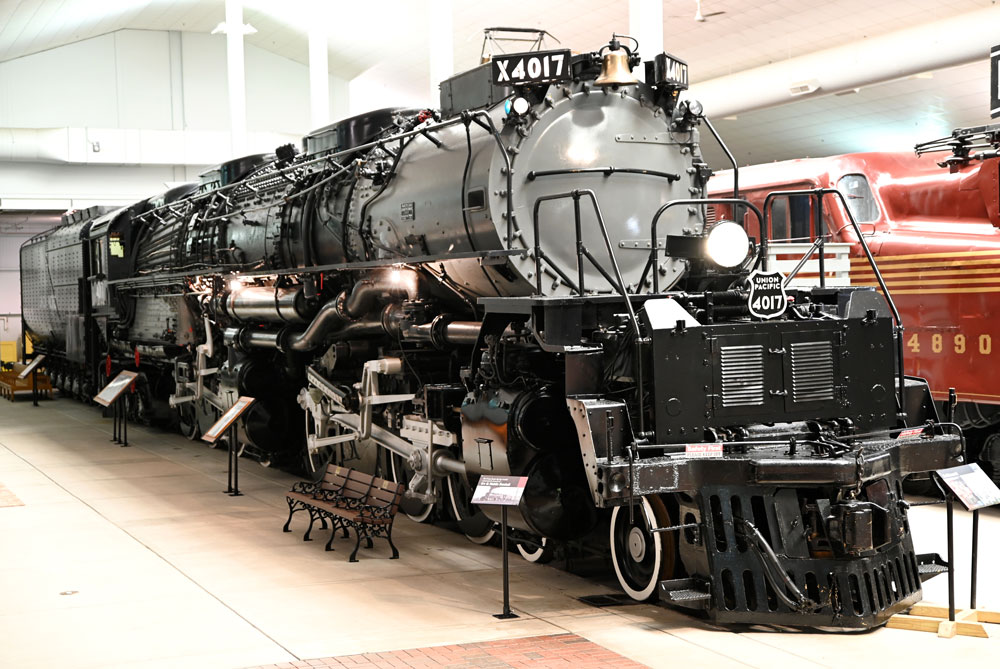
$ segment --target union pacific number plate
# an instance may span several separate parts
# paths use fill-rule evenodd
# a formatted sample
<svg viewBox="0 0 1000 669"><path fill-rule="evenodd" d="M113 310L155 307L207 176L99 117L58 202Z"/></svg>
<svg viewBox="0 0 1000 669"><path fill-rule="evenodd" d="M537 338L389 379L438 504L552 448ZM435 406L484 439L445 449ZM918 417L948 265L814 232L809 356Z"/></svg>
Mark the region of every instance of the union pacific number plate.
<svg viewBox="0 0 1000 669"><path fill-rule="evenodd" d="M571 52L567 50L554 50L550 51L538 51L497 56L492 58L492 66L493 82L498 85L513 86L536 83L548 83L571 79L570 64Z"/></svg>

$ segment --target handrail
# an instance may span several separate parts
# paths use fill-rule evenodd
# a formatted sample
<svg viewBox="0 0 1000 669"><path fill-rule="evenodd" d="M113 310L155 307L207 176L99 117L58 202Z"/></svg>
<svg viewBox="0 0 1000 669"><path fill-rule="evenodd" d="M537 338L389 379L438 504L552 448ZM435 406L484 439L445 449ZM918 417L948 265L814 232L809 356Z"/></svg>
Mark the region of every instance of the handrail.
<svg viewBox="0 0 1000 669"><path fill-rule="evenodd" d="M659 274L656 267L658 255L658 248L656 232L658 222L663 213L668 209L675 206L723 204L746 206L757 216L761 229L764 228L762 213L757 207L748 201L741 198L697 198L693 199L672 200L661 206L654 215L651 225L651 240L650 259L639 285L644 285L646 278L646 271L652 271L653 293L659 293ZM766 245L762 245L761 253L766 252Z"/></svg>
<svg viewBox="0 0 1000 669"><path fill-rule="evenodd" d="M583 266L583 258L586 257L592 264L619 293L625 304L634 338L635 356L635 379L636 405L639 422L639 435L645 434L645 406L642 349L645 342L641 335L638 320L617 261L607 228L596 194L591 189L577 189L567 192L541 196L536 199L533 209L534 252L537 293L541 295L541 263L544 258L555 272L583 298L585 289ZM562 270L548 259L541 247L540 241L538 213L542 202L567 198L572 198L574 202L574 214L578 278L579 286L575 287ZM587 248L582 239L582 224L579 201L584 196L589 198L596 214L598 225L603 237L615 275L614 280Z"/></svg>
<svg viewBox="0 0 1000 669"><path fill-rule="evenodd" d="M823 243L823 237L818 237L815 241L785 278L783 286L788 287L790 284L812 256ZM820 288L825 287L825 274L824 269L821 265L820 272Z"/></svg>
<svg viewBox="0 0 1000 669"><path fill-rule="evenodd" d="M899 407L903 406L905 389L903 336L904 326L897 308L859 226L853 215L844 195L836 188L817 188L810 189L779 191L770 192L766 197L763 207L765 217L774 199L779 196L809 195L811 199L815 197L819 208L825 195L834 195L838 197L847 215L850 225L854 230L860 245L877 281L895 322L897 333L898 392ZM766 226L761 223L762 239L767 238L763 231ZM764 267L766 270L766 258Z"/></svg>
<svg viewBox="0 0 1000 669"><path fill-rule="evenodd" d="M638 338L640 334L637 318L627 293L627 288L615 256L606 225L596 194L591 189L576 189L572 191L541 196L536 199L533 211L534 252L537 294L541 294L541 263L544 259L549 265L574 291L583 296L585 292L583 262L585 256L591 263L617 291L625 301L634 334ZM539 212L542 202L573 198L578 280L578 284L574 284L559 267L550 261L541 246L540 237ZM615 276L612 278L584 244L582 237L582 222L579 202L581 197L590 198L606 246Z"/></svg>

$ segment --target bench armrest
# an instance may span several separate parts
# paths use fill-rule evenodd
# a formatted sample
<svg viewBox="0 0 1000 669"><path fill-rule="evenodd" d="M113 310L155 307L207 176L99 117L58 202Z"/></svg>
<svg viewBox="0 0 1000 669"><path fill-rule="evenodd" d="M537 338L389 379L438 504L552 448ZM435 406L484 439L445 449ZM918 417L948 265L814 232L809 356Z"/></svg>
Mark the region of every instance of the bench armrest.
<svg viewBox="0 0 1000 669"><path fill-rule="evenodd" d="M313 491L313 496L318 499L326 502L337 503L338 506L344 506L343 502L344 499L340 490L334 490L326 488L321 488Z"/></svg>
<svg viewBox="0 0 1000 669"><path fill-rule="evenodd" d="M292 485L291 492L303 494L315 494L320 488L320 483L314 483L306 481L300 481Z"/></svg>
<svg viewBox="0 0 1000 669"><path fill-rule="evenodd" d="M392 511L391 507L375 507L366 505L363 510L359 514L359 519L363 521L367 519L378 520L390 518L394 515Z"/></svg>

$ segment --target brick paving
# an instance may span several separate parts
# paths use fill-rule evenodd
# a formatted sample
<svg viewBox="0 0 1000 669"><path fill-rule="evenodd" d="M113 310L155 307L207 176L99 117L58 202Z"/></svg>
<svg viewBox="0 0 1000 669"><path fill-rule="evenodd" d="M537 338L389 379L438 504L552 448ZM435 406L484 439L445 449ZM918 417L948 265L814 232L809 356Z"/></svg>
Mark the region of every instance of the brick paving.
<svg viewBox="0 0 1000 669"><path fill-rule="evenodd" d="M396 669L443 667L449 669L503 669L525 667L536 669L579 669L590 668L641 669L646 666L627 659L575 634L560 634L404 650L388 652L359 654L265 665L254 669L294 669L316 667L349 667L353 669L386 668Z"/></svg>
<svg viewBox="0 0 1000 669"><path fill-rule="evenodd" d="M0 507L4 507L23 506L24 504L18 497L1 483L0 484Z"/></svg>

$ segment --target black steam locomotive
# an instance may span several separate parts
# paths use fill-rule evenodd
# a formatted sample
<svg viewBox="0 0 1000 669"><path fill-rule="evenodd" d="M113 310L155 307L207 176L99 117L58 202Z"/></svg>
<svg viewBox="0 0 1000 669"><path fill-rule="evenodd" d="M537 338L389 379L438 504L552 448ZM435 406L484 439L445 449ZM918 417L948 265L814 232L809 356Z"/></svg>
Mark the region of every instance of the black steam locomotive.
<svg viewBox="0 0 1000 669"><path fill-rule="evenodd" d="M615 39L596 53L542 52L506 56L441 83L441 110L384 109L348 119L308 135L301 152L291 146L225 163L197 182L121 209L79 211L21 248L24 321L37 351L45 351L56 386L87 398L118 368L140 370L130 411L143 421L173 421L193 439L241 394L258 398L238 430L241 448L258 460L316 471L373 443L390 475L407 483L407 512L419 521L444 508L472 540L488 541L497 521L493 510L472 506L469 494L481 474L527 476L526 494L508 522L520 533L524 557L540 560L555 542L574 540L609 521L611 560L627 594L703 610L715 621L859 627L875 626L921 597L922 559L913 552L901 486L905 477L962 462L962 439L938 421L925 383L899 377L898 337L889 303L872 289L785 290L780 276L766 272L766 239L752 241L740 223L706 219L705 184L711 172L699 153L700 128L713 130L695 102L679 102L687 66L664 53L645 63L645 84L633 79L639 56ZM734 196L733 202L759 218L759 210Z"/></svg>

